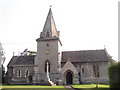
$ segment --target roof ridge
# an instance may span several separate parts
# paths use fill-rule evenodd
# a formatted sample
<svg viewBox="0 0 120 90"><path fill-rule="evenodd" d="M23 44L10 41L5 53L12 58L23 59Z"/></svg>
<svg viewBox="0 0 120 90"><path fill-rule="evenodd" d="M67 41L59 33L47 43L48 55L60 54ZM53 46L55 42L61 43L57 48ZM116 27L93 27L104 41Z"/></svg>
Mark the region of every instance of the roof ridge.
<svg viewBox="0 0 120 90"><path fill-rule="evenodd" d="M96 49L94 50L82 50L70 51L61 51L64 52L75 52L86 51L99 51L103 50L104 52L104 49Z"/></svg>
<svg viewBox="0 0 120 90"><path fill-rule="evenodd" d="M62 52L62 62L66 62L70 59L71 62L83 62L96 61L108 61L108 58L106 57L105 50L103 49L98 49L94 50L86 50L72 51L68 51Z"/></svg>
<svg viewBox="0 0 120 90"><path fill-rule="evenodd" d="M26 57L26 56L28 57L32 56L30 57L35 56L37 55L17 55L12 57Z"/></svg>

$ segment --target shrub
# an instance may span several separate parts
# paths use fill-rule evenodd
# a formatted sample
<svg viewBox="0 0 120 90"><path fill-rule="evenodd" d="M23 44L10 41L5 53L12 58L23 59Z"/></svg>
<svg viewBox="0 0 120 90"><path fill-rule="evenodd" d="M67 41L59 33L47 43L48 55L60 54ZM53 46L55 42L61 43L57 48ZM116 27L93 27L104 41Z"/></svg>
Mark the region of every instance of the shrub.
<svg viewBox="0 0 120 90"><path fill-rule="evenodd" d="M113 64L110 65L109 70L109 76L110 84L110 88L120 88L120 75L119 77L120 73L120 62Z"/></svg>

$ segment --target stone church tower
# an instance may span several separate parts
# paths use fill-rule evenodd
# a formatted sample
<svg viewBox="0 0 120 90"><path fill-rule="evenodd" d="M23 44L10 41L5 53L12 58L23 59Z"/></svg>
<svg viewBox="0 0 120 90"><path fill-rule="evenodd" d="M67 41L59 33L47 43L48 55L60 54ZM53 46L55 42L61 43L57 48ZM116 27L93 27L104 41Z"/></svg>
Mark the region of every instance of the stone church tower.
<svg viewBox="0 0 120 90"><path fill-rule="evenodd" d="M58 83L59 75L59 69L60 65L59 54L60 56L59 49L60 42L59 35L59 31L57 31L55 23L53 17L52 12L50 7L49 11L45 24L43 30L40 35L40 37L36 40L37 42L37 57L36 55L34 66L35 64L34 71L33 83L42 84L47 84L48 80L47 73L47 68L48 68L49 76L50 80L55 83ZM48 65L49 67L47 67Z"/></svg>

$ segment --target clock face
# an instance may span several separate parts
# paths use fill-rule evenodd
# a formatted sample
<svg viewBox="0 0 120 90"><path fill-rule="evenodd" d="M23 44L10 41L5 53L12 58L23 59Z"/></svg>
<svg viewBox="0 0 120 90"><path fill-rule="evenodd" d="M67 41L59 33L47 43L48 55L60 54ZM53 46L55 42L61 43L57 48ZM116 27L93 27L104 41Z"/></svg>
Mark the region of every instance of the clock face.
<svg viewBox="0 0 120 90"><path fill-rule="evenodd" d="M50 52L50 50L46 50L45 53L47 56Z"/></svg>

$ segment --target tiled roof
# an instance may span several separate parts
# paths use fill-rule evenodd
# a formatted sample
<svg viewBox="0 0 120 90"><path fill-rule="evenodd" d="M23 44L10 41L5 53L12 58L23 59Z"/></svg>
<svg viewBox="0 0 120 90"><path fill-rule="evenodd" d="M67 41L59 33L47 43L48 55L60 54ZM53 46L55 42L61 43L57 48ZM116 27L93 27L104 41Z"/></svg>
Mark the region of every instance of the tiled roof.
<svg viewBox="0 0 120 90"><path fill-rule="evenodd" d="M8 67L12 67L14 65L33 65L34 64L34 60L35 56L13 56L8 65Z"/></svg>
<svg viewBox="0 0 120 90"><path fill-rule="evenodd" d="M109 61L109 58L105 50L85 50L81 51L70 51L62 52L62 62L67 62L68 60L72 62L83 62L96 61Z"/></svg>

